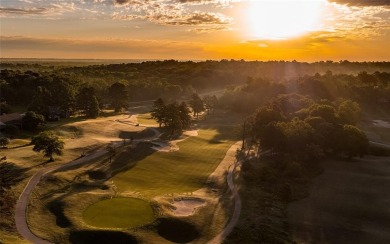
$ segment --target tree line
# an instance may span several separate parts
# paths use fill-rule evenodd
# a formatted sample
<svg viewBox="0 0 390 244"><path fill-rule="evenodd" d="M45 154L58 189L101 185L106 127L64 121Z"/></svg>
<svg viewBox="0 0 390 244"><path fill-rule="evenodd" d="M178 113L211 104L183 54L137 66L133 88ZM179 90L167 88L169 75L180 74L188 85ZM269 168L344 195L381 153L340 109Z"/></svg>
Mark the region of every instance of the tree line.
<svg viewBox="0 0 390 244"><path fill-rule="evenodd" d="M248 151L256 147L258 157L261 151L268 150L274 155L284 155L294 160L301 161L306 161L317 160L326 156L337 154L344 155L350 158L357 156L364 156L368 151L369 142L366 136L356 125L360 117L361 112L360 107L357 103L350 100L344 100L333 103L327 100L323 100L315 101L307 97L296 94L288 94L279 96L270 103L259 108L247 119L243 125L243 131L245 131L245 138L250 137L244 141L244 149Z"/></svg>

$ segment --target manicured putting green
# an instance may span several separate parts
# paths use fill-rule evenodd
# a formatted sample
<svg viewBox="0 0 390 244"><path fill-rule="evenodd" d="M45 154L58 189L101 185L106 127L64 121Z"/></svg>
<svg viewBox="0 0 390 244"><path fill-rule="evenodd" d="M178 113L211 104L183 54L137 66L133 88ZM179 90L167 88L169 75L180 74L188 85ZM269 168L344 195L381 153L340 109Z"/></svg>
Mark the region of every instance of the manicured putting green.
<svg viewBox="0 0 390 244"><path fill-rule="evenodd" d="M129 228L146 225L154 220L154 216L153 211L149 203L143 200L135 198L114 198L101 201L91 205L83 212L84 221L88 224L92 226L104 228Z"/></svg>

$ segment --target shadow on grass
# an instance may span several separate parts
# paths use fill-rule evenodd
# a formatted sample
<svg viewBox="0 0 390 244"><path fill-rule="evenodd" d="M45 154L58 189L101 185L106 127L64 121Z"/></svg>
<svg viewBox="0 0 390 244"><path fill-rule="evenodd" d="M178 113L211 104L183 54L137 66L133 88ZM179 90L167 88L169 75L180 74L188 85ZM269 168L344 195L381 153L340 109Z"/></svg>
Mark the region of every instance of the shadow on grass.
<svg viewBox="0 0 390 244"><path fill-rule="evenodd" d="M119 134L119 138L124 139L132 139L130 138L137 139L148 138L153 136L154 134L154 133L151 129L147 128L144 130L135 132L129 131L121 131Z"/></svg>
<svg viewBox="0 0 390 244"><path fill-rule="evenodd" d="M27 144L17 146L9 148L7 149L16 149L30 146L33 145L31 143L27 143Z"/></svg>
<svg viewBox="0 0 390 244"><path fill-rule="evenodd" d="M72 231L70 234L69 239L70 243L85 244L99 244L114 243L133 244L138 243L137 239L135 237L125 233L117 231L91 231L85 230L83 231Z"/></svg>
<svg viewBox="0 0 390 244"><path fill-rule="evenodd" d="M240 140L238 124L237 126L229 125L215 125L217 126L209 125L204 125L200 127L203 129L215 130L218 132L217 133L210 141L210 143L215 144L221 143L221 141L225 141L226 140L231 141L235 141Z"/></svg>
<svg viewBox="0 0 390 244"><path fill-rule="evenodd" d="M199 229L198 231L195 226L189 223L179 219L171 218L162 218L158 220L157 221L157 233L162 237L167 240L171 242L178 243L187 243L193 241L201 236L200 235Z"/></svg>
<svg viewBox="0 0 390 244"><path fill-rule="evenodd" d="M49 210L56 218L56 225L62 228L66 228L71 226L72 225L68 218L67 218L64 213L65 203L60 200L54 200L47 204L47 206Z"/></svg>
<svg viewBox="0 0 390 244"><path fill-rule="evenodd" d="M0 187L6 189L8 189L21 181L26 178L25 172L29 170L28 168L22 168L11 162L4 162L0 163ZM0 192L2 191L1 189Z"/></svg>
<svg viewBox="0 0 390 244"><path fill-rule="evenodd" d="M149 142L140 142L135 145L135 147L129 147L124 150L117 155L112 162L109 167L109 171L111 172L111 177L120 172L123 171L127 170L133 167L140 161L150 155L156 152L156 151L151 148L152 144Z"/></svg>

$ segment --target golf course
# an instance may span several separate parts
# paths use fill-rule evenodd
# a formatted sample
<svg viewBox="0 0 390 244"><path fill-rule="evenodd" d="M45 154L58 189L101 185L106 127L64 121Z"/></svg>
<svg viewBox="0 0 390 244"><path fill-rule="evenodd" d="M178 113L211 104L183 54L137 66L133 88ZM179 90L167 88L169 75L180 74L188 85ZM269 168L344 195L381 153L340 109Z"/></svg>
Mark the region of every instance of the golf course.
<svg viewBox="0 0 390 244"><path fill-rule="evenodd" d="M237 135L234 115L228 114L224 111L218 111L174 140L160 139L159 134L148 130L157 130L155 121L150 118L150 114L106 118L102 121L91 121L74 122L68 125L83 131L76 140L94 140L115 142L115 155L100 154L88 160L89 156L79 159L80 163L70 166L60 166L48 172L43 172L30 196L30 200L26 209L28 227L39 240L53 242L86 239L96 241L94 235L85 234L88 229L106 237L105 230L109 229L126 233L134 240L155 240L162 243L181 242L192 235L188 241L196 240L200 243L209 240L222 231L229 218L228 210L232 203L226 190L225 174L228 167L234 163L234 157L230 156L228 160L221 164L228 150L237 140ZM183 233L169 232L175 226L183 228ZM101 123L106 123L104 130L97 131ZM135 139L133 143L126 142L130 137ZM91 156L103 150L92 151ZM214 216L213 211L222 213ZM68 144L72 145L71 138Z"/></svg>

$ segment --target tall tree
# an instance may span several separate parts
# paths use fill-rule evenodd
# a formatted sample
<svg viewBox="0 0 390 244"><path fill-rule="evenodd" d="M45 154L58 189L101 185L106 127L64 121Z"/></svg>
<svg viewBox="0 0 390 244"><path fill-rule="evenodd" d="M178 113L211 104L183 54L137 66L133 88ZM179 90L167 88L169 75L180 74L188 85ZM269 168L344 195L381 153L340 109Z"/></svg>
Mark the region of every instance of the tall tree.
<svg viewBox="0 0 390 244"><path fill-rule="evenodd" d="M100 109L98 100L96 96L95 89L92 87L85 87L80 90L80 91L77 96L77 107L83 111L84 112L86 116L94 118L96 118L98 115L99 117Z"/></svg>
<svg viewBox="0 0 390 244"><path fill-rule="evenodd" d="M31 144L34 145L33 150L33 151L37 152L41 152L41 150L44 154L44 157L48 157L50 162L54 161L53 156L53 154L59 155L63 155L64 142L57 137L53 132L49 131L45 131L32 138Z"/></svg>
<svg viewBox="0 0 390 244"><path fill-rule="evenodd" d="M159 128L164 122L165 117L166 119L166 106L164 102L161 98L160 98L155 101L154 100L153 109L151 112L151 117L156 120L159 124Z"/></svg>
<svg viewBox="0 0 390 244"><path fill-rule="evenodd" d="M341 149L341 151L345 154L350 158L357 156L363 157L367 152L369 147L369 142L367 137L363 131L356 127L351 125L344 125L343 128L342 134L340 135L340 139L342 143L340 143Z"/></svg>
<svg viewBox="0 0 390 244"><path fill-rule="evenodd" d="M33 111L37 113L42 114L45 116L48 116L48 111L49 111L48 107L50 104L50 100L51 94L49 90L46 87L38 86L34 94L31 102L28 107L28 108L29 111Z"/></svg>
<svg viewBox="0 0 390 244"><path fill-rule="evenodd" d="M32 111L28 111L22 119L22 125L23 129L32 131L33 130L34 130L39 126L44 124L45 123L45 119L43 115L39 114L36 113Z"/></svg>
<svg viewBox="0 0 390 244"><path fill-rule="evenodd" d="M186 129L190 127L191 123L191 118L190 114L191 112L186 103L184 102L183 102L179 105L178 109L179 115L181 121L182 127L182 129Z"/></svg>
<svg viewBox="0 0 390 244"><path fill-rule="evenodd" d="M195 117L196 115L198 119L198 117L200 112L204 111L204 105L203 101L198 94L195 93L191 96L190 105L192 108Z"/></svg>
<svg viewBox="0 0 390 244"><path fill-rule="evenodd" d="M350 100L344 100L338 107L338 115L342 122L346 124L355 125L358 121L360 117L361 111L360 107L357 103Z"/></svg>
<svg viewBox="0 0 390 244"><path fill-rule="evenodd" d="M215 95L211 96L210 95L206 95L205 97L204 95L203 102L204 100L204 105L208 112L212 112L214 109L216 105L218 99L217 98Z"/></svg>
<svg viewBox="0 0 390 244"><path fill-rule="evenodd" d="M126 108L128 101L128 92L125 85L119 82L117 82L111 85L108 92L112 103L112 105L115 110L115 112L119 112L122 108Z"/></svg>
<svg viewBox="0 0 390 244"><path fill-rule="evenodd" d="M180 116L180 112L178 103L174 102L176 103L168 104L166 107L166 114L165 123L166 127L170 130L172 136L176 131L182 131L183 129L183 124Z"/></svg>

